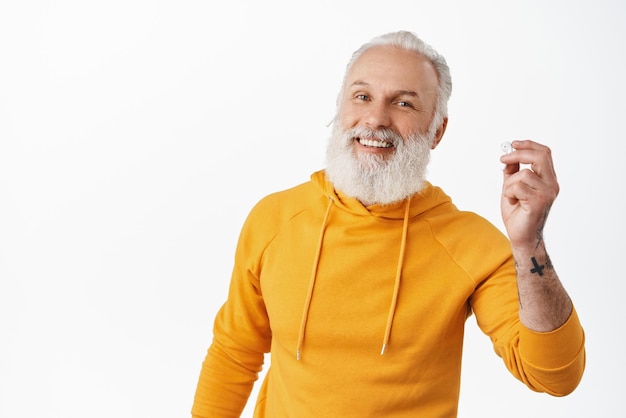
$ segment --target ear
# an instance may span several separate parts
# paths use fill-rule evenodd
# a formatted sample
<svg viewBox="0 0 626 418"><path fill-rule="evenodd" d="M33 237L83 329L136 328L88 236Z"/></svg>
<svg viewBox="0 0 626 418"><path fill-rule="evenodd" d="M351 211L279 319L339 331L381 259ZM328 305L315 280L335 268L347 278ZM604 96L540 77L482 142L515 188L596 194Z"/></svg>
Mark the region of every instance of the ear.
<svg viewBox="0 0 626 418"><path fill-rule="evenodd" d="M448 121L448 117L444 118L442 123L437 130L432 144L431 149L435 149L441 141L446 130L447 125Z"/></svg>

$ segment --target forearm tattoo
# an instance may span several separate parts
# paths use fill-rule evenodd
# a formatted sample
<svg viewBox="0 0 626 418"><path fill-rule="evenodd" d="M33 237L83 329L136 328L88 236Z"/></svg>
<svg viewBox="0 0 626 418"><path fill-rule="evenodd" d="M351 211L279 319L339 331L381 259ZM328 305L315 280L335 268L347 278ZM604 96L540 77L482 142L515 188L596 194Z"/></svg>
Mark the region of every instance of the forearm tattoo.
<svg viewBox="0 0 626 418"><path fill-rule="evenodd" d="M535 273L539 275L539 276L543 276L543 271L545 267L545 265L539 265L535 257L531 257L531 261L532 261L534 267L530 270L531 273Z"/></svg>
<svg viewBox="0 0 626 418"><path fill-rule="evenodd" d="M538 274L540 277L544 275L544 268L552 269L552 263L546 251L545 256L545 264L540 264L534 256L530 258L533 265L529 272L533 274ZM544 228L550 209L549 207L545 213L542 221L536 232L537 242L535 249L540 247L543 242L543 232Z"/></svg>
<svg viewBox="0 0 626 418"><path fill-rule="evenodd" d="M544 269L546 269L551 270L553 267L550 258L546 252L545 257L545 264L539 264L535 257L531 257L531 261L534 267L530 269L530 272L534 274L538 274L540 277L544 275Z"/></svg>
<svg viewBox="0 0 626 418"><path fill-rule="evenodd" d="M537 242L536 247L537 249L542 244L543 240L543 233L550 209L550 206L546 211L543 217L543 219L539 227L537 228L536 233Z"/></svg>

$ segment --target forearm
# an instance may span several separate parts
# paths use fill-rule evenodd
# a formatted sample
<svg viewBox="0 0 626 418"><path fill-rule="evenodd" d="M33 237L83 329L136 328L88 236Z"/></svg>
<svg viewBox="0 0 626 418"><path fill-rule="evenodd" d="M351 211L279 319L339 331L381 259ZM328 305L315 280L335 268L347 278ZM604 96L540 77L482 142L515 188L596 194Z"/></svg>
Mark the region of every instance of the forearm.
<svg viewBox="0 0 626 418"><path fill-rule="evenodd" d="M536 246L529 248L513 248L513 255L515 260L517 272L517 281L519 296L519 314L520 320L528 329L538 332L549 332L561 327L571 315L573 309L571 300L559 279L547 253L543 239Z"/></svg>

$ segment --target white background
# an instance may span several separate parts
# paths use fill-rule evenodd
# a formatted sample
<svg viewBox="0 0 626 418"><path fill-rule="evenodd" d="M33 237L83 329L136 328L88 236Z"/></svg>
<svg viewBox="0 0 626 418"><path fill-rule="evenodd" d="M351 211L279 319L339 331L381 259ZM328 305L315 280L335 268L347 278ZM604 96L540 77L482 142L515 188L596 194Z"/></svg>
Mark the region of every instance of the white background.
<svg viewBox="0 0 626 418"><path fill-rule="evenodd" d="M502 228L498 208L500 185L499 144L505 140L531 138L551 146L562 190L549 219L546 238L553 261L577 307L587 335L588 366L578 390L564 399L533 393L510 376L471 317L468 321L459 417L624 417L624 266L624 154L626 5L619 1L312 1L305 3L290 1L0 1L0 417L188 417L200 367L210 341L213 317L225 298L237 235L249 208L265 194L306 181L312 172L323 167L326 141L343 70L352 51L375 35L401 29L415 31L448 58L454 83L448 132L433 157L429 180L443 187L461 208L478 212Z"/></svg>

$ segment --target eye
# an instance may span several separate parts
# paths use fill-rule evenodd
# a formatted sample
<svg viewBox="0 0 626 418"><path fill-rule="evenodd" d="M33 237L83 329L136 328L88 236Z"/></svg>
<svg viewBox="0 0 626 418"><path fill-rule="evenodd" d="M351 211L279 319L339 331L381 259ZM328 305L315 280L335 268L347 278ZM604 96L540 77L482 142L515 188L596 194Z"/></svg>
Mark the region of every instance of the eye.
<svg viewBox="0 0 626 418"><path fill-rule="evenodd" d="M413 106L410 102L404 101L400 101L396 103L401 107L413 108Z"/></svg>
<svg viewBox="0 0 626 418"><path fill-rule="evenodd" d="M357 100L364 101L368 101L370 97L365 94L358 94L354 96Z"/></svg>

